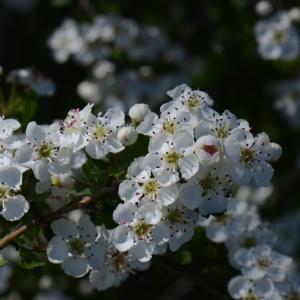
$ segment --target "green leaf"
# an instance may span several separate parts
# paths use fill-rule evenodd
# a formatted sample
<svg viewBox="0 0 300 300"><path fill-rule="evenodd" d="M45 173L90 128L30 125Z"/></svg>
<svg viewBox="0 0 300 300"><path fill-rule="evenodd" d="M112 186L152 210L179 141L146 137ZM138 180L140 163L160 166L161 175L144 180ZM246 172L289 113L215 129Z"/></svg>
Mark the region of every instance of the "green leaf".
<svg viewBox="0 0 300 300"><path fill-rule="evenodd" d="M188 265L192 263L192 256L191 252L184 250L183 250L179 252L179 263L182 265Z"/></svg>
<svg viewBox="0 0 300 300"><path fill-rule="evenodd" d="M19 263L22 268L27 269L33 269L35 268L44 266L46 264L45 261L45 257L44 253L38 253L34 251L23 248L22 249L21 247L19 252L20 258Z"/></svg>
<svg viewBox="0 0 300 300"><path fill-rule="evenodd" d="M1 255L0 256L0 267L5 265L6 263L7 265L7 260Z"/></svg>

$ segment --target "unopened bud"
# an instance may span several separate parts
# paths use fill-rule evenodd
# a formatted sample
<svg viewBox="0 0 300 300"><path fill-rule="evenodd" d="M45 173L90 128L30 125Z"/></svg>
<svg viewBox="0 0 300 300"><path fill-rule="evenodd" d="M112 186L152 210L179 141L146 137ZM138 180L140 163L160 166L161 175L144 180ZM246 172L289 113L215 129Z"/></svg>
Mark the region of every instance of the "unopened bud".
<svg viewBox="0 0 300 300"><path fill-rule="evenodd" d="M127 127L123 127L118 131L117 136L118 139L123 145L128 146L133 144L136 142L138 135L134 127L129 126Z"/></svg>
<svg viewBox="0 0 300 300"><path fill-rule="evenodd" d="M132 121L136 123L141 123L144 119L145 117L149 112L150 111L148 105L144 104L135 104L130 108L129 113L128 113Z"/></svg>
<svg viewBox="0 0 300 300"><path fill-rule="evenodd" d="M270 144L271 148L271 159L272 161L276 161L281 157L282 153L282 148L279 144L275 143L272 143Z"/></svg>

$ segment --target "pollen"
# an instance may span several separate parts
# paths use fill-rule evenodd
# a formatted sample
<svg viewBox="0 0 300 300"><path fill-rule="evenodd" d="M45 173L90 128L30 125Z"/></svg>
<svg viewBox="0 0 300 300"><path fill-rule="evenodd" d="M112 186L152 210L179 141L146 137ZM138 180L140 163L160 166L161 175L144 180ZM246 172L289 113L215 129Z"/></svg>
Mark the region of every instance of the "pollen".
<svg viewBox="0 0 300 300"><path fill-rule="evenodd" d="M45 143L43 144L39 147L38 152L40 158L49 158L51 155L53 149L51 145Z"/></svg>
<svg viewBox="0 0 300 300"><path fill-rule="evenodd" d="M170 152L169 151L166 155L165 153L164 159L168 164L176 168L178 167L179 161L181 157L182 156L178 153L174 151Z"/></svg>

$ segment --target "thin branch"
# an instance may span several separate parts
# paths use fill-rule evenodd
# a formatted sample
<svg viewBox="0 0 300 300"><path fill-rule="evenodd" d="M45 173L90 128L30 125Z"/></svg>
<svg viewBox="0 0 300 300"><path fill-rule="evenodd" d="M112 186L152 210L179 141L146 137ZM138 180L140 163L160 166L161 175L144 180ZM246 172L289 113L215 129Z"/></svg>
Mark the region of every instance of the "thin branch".
<svg viewBox="0 0 300 300"><path fill-rule="evenodd" d="M108 187L104 187L98 192L91 196L87 196L77 202L74 202L52 213L46 215L37 219L33 219L33 220L17 228L8 234L0 240L0 250L1 250L14 241L18 237L22 235L33 228L39 225L44 225L55 220L59 218L63 215L69 212L74 210L83 208L96 201L103 196L107 194L113 193L116 189L116 185Z"/></svg>

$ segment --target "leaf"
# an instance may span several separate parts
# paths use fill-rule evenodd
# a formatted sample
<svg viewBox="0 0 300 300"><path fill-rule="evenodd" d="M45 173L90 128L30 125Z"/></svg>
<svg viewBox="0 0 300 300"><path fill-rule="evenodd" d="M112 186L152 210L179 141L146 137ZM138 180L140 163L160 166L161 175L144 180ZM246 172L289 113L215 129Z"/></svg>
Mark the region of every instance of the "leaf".
<svg viewBox="0 0 300 300"><path fill-rule="evenodd" d="M35 268L44 266L46 264L45 261L45 257L44 253L38 253L38 254L34 251L23 248L22 249L21 247L19 252L20 258L19 263L22 268L27 269L33 269Z"/></svg>
<svg viewBox="0 0 300 300"><path fill-rule="evenodd" d="M191 252L184 250L183 250L179 252L179 263L182 265L188 265L192 263L192 256Z"/></svg>
<svg viewBox="0 0 300 300"><path fill-rule="evenodd" d="M5 265L5 263L6 265L8 261L0 254L0 267Z"/></svg>

